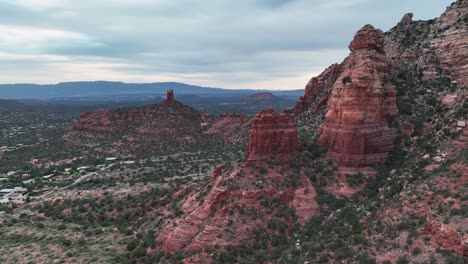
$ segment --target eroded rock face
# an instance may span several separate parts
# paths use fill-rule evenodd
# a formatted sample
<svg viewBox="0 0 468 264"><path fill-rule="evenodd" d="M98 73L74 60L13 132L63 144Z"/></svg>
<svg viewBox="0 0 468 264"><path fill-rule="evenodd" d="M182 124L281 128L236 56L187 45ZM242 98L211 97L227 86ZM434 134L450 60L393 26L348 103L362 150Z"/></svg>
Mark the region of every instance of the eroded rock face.
<svg viewBox="0 0 468 264"><path fill-rule="evenodd" d="M268 222L274 215L280 204L295 211L299 223L304 224L314 215L319 214L319 206L316 199L317 194L310 181L305 175L300 177L301 186L295 189L284 184L286 176L277 169L269 170L264 176L263 188L257 188L258 181L252 173L258 164L247 163L236 169L232 173L223 175L222 166L216 169L212 178L212 188L202 202L198 203L195 198L199 192L195 192L184 201L181 207L183 215L168 222L156 241L163 252L173 254L179 251L202 251L207 247L219 246L223 248L227 246L238 245L241 240L250 241L253 237L256 229L266 227ZM277 204L265 206L264 202L275 200ZM229 188L230 185L243 186L239 189ZM249 215L247 211L255 211L255 215Z"/></svg>
<svg viewBox="0 0 468 264"><path fill-rule="evenodd" d="M401 20L400 23L408 23L413 21L413 13L408 13L404 15Z"/></svg>
<svg viewBox="0 0 468 264"><path fill-rule="evenodd" d="M376 29L371 25L367 24L356 33L352 41L349 46L350 52L355 52L361 50L374 50L379 53L383 53L384 49L384 36L382 31Z"/></svg>
<svg viewBox="0 0 468 264"><path fill-rule="evenodd" d="M458 0L449 6L445 12L438 18L426 21L413 21L409 15L405 15L400 23L389 31L385 33L385 48L387 57L396 64L408 64L416 67L423 73L424 79L428 80L443 76L447 76L453 81L453 85L462 88L468 86L468 68L466 65L466 59L468 55L467 35L468 25L466 18L468 15L468 0Z"/></svg>
<svg viewBox="0 0 468 264"><path fill-rule="evenodd" d="M188 200L182 207L187 215L185 218L176 220L173 224L175 226L168 225L161 233L157 240L162 246L162 250L169 253L174 253L178 251L189 247L192 249L204 249L199 246L200 242L197 243L196 237L201 240L216 241L216 235L223 230L215 230L211 227L206 225L206 223L218 206L221 198L227 192L221 187L222 177L218 177L215 181L212 190L201 205L195 204L193 200ZM200 230L202 226L204 226L204 230Z"/></svg>
<svg viewBox="0 0 468 264"><path fill-rule="evenodd" d="M455 80L458 87L468 87L468 65L467 67L468 49L467 39L468 33L468 24L466 21L466 17L468 17L468 0L458 0L449 7L436 21L431 32L432 38L428 45L435 51L437 57L440 62L442 67L450 73L453 80Z"/></svg>
<svg viewBox="0 0 468 264"><path fill-rule="evenodd" d="M296 122L294 114L282 113L278 113L273 109L270 108L259 112L254 118L252 122L252 126L250 134L248 148L246 158L247 161L251 161L256 160L263 156L285 154L297 151L298 146Z"/></svg>
<svg viewBox="0 0 468 264"><path fill-rule="evenodd" d="M295 108L295 113L300 114L306 110L312 105L314 101L317 101L311 111L315 112L321 107L325 105L328 99L329 92L342 71L342 64L334 64L329 67L317 77L314 77L306 84L304 96L301 96L296 103Z"/></svg>
<svg viewBox="0 0 468 264"><path fill-rule="evenodd" d="M73 123L72 128L79 131L86 130L96 132L110 132L117 128L111 126L112 122L110 113L108 111L101 109L93 111L88 112L81 115L79 121Z"/></svg>
<svg viewBox="0 0 468 264"><path fill-rule="evenodd" d="M384 36L382 31L374 29L371 25L367 25L357 32L349 47L352 52L342 66L344 70L333 85L332 94L329 100L325 121L320 128L319 144L328 147L327 155L336 161L340 166L349 167L362 167L384 162L393 145L393 141L396 135L396 130L388 127L387 122L391 116L397 114L396 99L396 90L391 84L384 81L385 77L391 72L391 67L387 61L384 51Z"/></svg>
<svg viewBox="0 0 468 264"><path fill-rule="evenodd" d="M425 224L423 232L427 234L431 237L431 243L436 247L441 247L448 250L457 255L462 256L468 257L468 236L465 237L449 227L435 221L430 221Z"/></svg>
<svg viewBox="0 0 468 264"><path fill-rule="evenodd" d="M314 188L311 183L308 179L303 179L304 184L305 186L301 188L294 190L293 194L293 198L291 202L291 206L295 211L296 215L298 216L298 220L302 225L306 223L311 217L319 212L319 208L318 204L316 200L317 194Z"/></svg>

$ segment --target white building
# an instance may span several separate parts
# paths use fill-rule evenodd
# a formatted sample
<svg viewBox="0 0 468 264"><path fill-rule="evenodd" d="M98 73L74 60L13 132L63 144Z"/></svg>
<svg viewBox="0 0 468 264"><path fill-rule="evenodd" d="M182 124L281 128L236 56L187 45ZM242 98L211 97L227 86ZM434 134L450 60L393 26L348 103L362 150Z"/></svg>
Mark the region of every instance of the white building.
<svg viewBox="0 0 468 264"><path fill-rule="evenodd" d="M107 162L113 162L117 161L117 158L115 157L109 157L104 160Z"/></svg>
<svg viewBox="0 0 468 264"><path fill-rule="evenodd" d="M25 180L27 181L22 181L23 184L28 184L35 183L35 179L33 178L34 179Z"/></svg>

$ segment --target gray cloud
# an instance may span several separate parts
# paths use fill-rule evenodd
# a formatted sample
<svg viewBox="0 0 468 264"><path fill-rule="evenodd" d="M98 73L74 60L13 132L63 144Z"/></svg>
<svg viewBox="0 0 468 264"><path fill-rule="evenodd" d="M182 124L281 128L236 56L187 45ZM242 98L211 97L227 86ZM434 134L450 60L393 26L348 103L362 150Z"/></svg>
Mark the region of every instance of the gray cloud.
<svg viewBox="0 0 468 264"><path fill-rule="evenodd" d="M440 15L451 0L415 0L411 1L359 0L243 0L234 1L208 0L203 1L189 0L103 0L99 1L89 0L76 1L70 0L12 0L0 2L0 70L8 71L8 75L0 75L0 82L54 82L80 80L87 78L138 82L168 80L192 82L196 84L226 87L290 88L302 88L307 80L332 63L341 61L348 53L347 46L355 31L365 24L369 23L386 30L395 25L405 12L415 12L415 19L428 19ZM43 75L49 70L48 77Z"/></svg>

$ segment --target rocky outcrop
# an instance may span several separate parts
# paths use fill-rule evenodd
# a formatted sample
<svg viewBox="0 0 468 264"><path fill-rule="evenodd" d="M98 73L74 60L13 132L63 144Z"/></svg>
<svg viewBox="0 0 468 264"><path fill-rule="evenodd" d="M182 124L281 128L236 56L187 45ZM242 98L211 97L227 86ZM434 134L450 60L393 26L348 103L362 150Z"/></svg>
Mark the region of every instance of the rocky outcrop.
<svg viewBox="0 0 468 264"><path fill-rule="evenodd" d="M274 109L270 108L259 112L254 118L252 122L252 126L250 134L248 148L246 158L247 161L251 161L271 155L288 154L296 151L298 147L297 132L295 117L293 114L281 113L277 113Z"/></svg>
<svg viewBox="0 0 468 264"><path fill-rule="evenodd" d="M391 116L397 114L396 99L396 92L394 87L384 79L391 73L391 67L387 61L384 50L384 36L382 31L374 29L371 25L367 25L358 31L350 45L351 54L342 65L343 71L334 84L325 117L325 121L320 128L319 144L328 147L327 155L336 161L340 166L349 167L362 167L384 162L393 145L393 141L396 135L396 130L388 127L387 122Z"/></svg>
<svg viewBox="0 0 468 264"><path fill-rule="evenodd" d="M434 50L438 60L444 70L448 71L458 87L468 87L468 68L467 64L468 52L468 43L467 39L468 29L468 23L467 19L468 15L468 0L458 0L449 7L440 17L436 19L431 31L431 39L429 42L430 47Z"/></svg>
<svg viewBox="0 0 468 264"><path fill-rule="evenodd" d="M448 250L457 255L462 256L468 257L468 236L465 237L449 227L435 221L429 221L425 224L423 232L429 235L431 239L431 243L437 248L440 247L444 249Z"/></svg>
<svg viewBox="0 0 468 264"><path fill-rule="evenodd" d="M384 35L382 31L375 29L372 25L366 25L357 32L349 45L350 52L356 52L360 50L369 51L375 51L378 53L384 53Z"/></svg>
<svg viewBox="0 0 468 264"><path fill-rule="evenodd" d="M226 194L226 190L221 187L222 177L218 177L214 182L212 190L201 205L195 204L193 200L188 200L182 207L187 215L184 219L178 219L174 222L174 226L168 225L161 233L157 240L162 246L162 250L169 253L174 253L180 250L189 248L193 250L198 249L203 249L199 240L208 241L207 245L211 242L217 241L217 235L224 230L218 230L211 225L207 225L207 222L219 205L221 197ZM218 219L218 221L223 221L223 219Z"/></svg>
<svg viewBox="0 0 468 264"><path fill-rule="evenodd" d="M439 98L441 102L442 106L443 106L450 109L451 108L460 100L462 96L461 96L457 94L448 94L444 95Z"/></svg>
<svg viewBox="0 0 468 264"><path fill-rule="evenodd" d="M295 113L298 114L302 113L308 109L312 105L314 106L312 110L314 113L320 108L326 105L331 89L333 85L336 81L342 71L342 64L334 64L329 67L317 77L314 77L306 84L304 96L301 96L296 103L295 108Z"/></svg>
<svg viewBox="0 0 468 264"><path fill-rule="evenodd" d="M169 101L174 101L174 94L173 90L168 90L167 93L166 100Z"/></svg>

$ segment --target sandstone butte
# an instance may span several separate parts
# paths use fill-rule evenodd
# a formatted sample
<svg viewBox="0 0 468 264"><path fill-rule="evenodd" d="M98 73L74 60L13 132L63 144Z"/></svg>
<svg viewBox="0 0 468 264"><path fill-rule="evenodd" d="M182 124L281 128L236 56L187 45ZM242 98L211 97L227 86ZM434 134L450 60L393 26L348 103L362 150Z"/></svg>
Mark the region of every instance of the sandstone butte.
<svg viewBox="0 0 468 264"><path fill-rule="evenodd" d="M326 105L328 99L328 95L334 83L335 83L342 71L342 64L334 64L329 67L317 77L314 77L306 84L304 96L299 97L294 109L296 114L299 114L303 112L309 108L312 104L315 98L317 101L314 105L314 109L311 111L315 112L322 106Z"/></svg>
<svg viewBox="0 0 468 264"><path fill-rule="evenodd" d="M257 160L262 157L266 157L272 155L283 155L297 151L298 146L297 131L295 116L294 114L284 113L279 113L271 108L269 109L263 110L256 114L252 122L251 129L246 157L247 162Z"/></svg>
<svg viewBox="0 0 468 264"><path fill-rule="evenodd" d="M391 116L397 114L396 97L396 89L389 83L383 80L391 71L391 67L386 58L384 50L384 35L382 31L374 29L371 25L366 25L357 32L349 46L351 54L341 66L343 70L333 85L325 117L325 122L321 125L319 133L320 135L318 143L329 148L326 155L334 160L342 167L364 167L387 161L387 153L391 150L396 134L396 130L388 127L387 122Z"/></svg>
<svg viewBox="0 0 468 264"><path fill-rule="evenodd" d="M425 79L430 79L435 78L443 74L449 76L453 85L465 89L468 85L468 69L466 59L468 56L468 47L466 40L468 23L465 21L468 14L468 0L458 0L450 5L444 13L438 18L426 21L413 21L411 13L405 15L397 26L385 33L385 49L387 58L397 65L405 64L415 66L422 72Z"/></svg>

